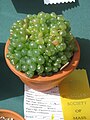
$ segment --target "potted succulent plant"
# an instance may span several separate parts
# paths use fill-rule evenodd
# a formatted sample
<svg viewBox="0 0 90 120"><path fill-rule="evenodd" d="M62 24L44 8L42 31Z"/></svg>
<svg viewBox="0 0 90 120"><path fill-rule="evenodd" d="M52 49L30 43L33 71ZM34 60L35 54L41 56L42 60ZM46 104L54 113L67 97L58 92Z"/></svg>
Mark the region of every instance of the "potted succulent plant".
<svg viewBox="0 0 90 120"><path fill-rule="evenodd" d="M36 14L32 15L27 15L25 19L19 20L14 23L13 24L10 30L10 36L7 42L6 41L5 52L5 58L8 65L13 72L18 76L19 76L22 81L29 86L34 89L42 91L47 90L55 86L59 85L59 83L73 71L77 66L79 62L80 56L80 48L78 43L75 39L71 33L71 29L69 21L65 20L64 16L62 15L56 15L54 12L50 13L39 12L36 16Z"/></svg>

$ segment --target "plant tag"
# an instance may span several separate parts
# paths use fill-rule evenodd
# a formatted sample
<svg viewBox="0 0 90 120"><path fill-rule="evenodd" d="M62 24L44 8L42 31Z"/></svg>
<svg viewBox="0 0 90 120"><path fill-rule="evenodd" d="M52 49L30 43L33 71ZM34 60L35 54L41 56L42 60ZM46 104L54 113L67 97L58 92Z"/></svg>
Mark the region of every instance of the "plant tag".
<svg viewBox="0 0 90 120"><path fill-rule="evenodd" d="M61 94L60 98L62 103L62 106L64 117L65 120L90 120L90 91L87 75L86 71L84 69L82 70L76 70L72 73L63 81L62 82L60 85L60 96Z"/></svg>
<svg viewBox="0 0 90 120"><path fill-rule="evenodd" d="M25 85L24 98L24 115L26 120L64 120L63 117L62 106L60 100L59 88L57 87L54 88L48 91L44 92L39 92L29 88L29 87Z"/></svg>
<svg viewBox="0 0 90 120"><path fill-rule="evenodd" d="M75 2L75 0L44 0L44 4L48 4L46 5L51 4L56 4L59 3L57 4L64 3L69 3L67 2L71 3L69 2Z"/></svg>

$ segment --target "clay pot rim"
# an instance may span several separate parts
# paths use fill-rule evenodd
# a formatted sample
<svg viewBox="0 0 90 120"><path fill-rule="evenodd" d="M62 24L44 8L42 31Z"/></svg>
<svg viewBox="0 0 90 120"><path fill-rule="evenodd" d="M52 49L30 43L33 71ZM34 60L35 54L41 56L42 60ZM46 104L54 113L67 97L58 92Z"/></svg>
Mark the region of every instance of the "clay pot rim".
<svg viewBox="0 0 90 120"><path fill-rule="evenodd" d="M14 111L6 109L0 109L0 113L4 114L2 115L7 114L9 115L12 114L10 115L16 117L21 120L25 120L21 115ZM3 116L6 117L8 116Z"/></svg>
<svg viewBox="0 0 90 120"><path fill-rule="evenodd" d="M77 40L75 40L78 50L75 52L71 61L64 69L55 74L51 76L46 76L44 77L40 76L36 76L32 78L26 77L28 76L24 75L26 74L19 71L18 72L15 68L6 57L7 52L8 54L8 49L7 49L9 45L10 41L9 39L8 39L5 46L5 59L7 64L11 70L12 71L19 77L21 78L24 77L27 81L31 81L34 82L32 81L39 82L50 81L55 80L60 78L61 79L62 79L70 74L77 66L79 62L80 58L80 47Z"/></svg>

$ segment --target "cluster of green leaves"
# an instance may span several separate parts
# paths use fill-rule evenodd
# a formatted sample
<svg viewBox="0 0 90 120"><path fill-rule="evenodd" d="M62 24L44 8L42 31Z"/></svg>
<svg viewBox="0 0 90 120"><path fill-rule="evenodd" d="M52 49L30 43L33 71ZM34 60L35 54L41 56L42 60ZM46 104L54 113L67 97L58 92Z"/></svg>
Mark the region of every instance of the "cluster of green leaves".
<svg viewBox="0 0 90 120"><path fill-rule="evenodd" d="M71 29L69 21L65 20L64 16L62 15L56 15L54 12L50 13L39 12L36 16L36 14L32 15L27 15L25 19L19 20L14 23L13 24L10 30L10 44L8 48L8 52L7 57L10 61L15 67L18 71L24 72L28 77L32 77L35 75L43 75L41 76L51 75L54 73L58 72L63 65L70 61L77 47L76 46L74 38L72 34L71 33Z"/></svg>

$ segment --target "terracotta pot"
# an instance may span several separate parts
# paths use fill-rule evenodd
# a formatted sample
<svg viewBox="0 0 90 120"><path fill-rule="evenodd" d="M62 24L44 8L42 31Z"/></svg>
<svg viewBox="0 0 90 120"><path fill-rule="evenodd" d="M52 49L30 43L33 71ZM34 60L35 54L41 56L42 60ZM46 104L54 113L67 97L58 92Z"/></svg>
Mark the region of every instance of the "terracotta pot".
<svg viewBox="0 0 90 120"><path fill-rule="evenodd" d="M5 56L6 62L9 67L22 81L31 88L32 88L39 91L43 91L48 90L54 87L59 85L61 81L69 75L77 66L79 62L80 58L80 48L78 43L76 39L76 44L78 48L78 49L77 53L76 51L70 63L61 71L51 76L48 76L44 77L40 76L32 78L27 77L24 73L17 71L15 68L6 57L6 55L8 52L8 46L10 42L8 39L5 46Z"/></svg>
<svg viewBox="0 0 90 120"><path fill-rule="evenodd" d="M13 111L4 109L0 109L0 118L1 116L5 117L9 117L14 119L15 120L25 120L22 116L17 113Z"/></svg>

